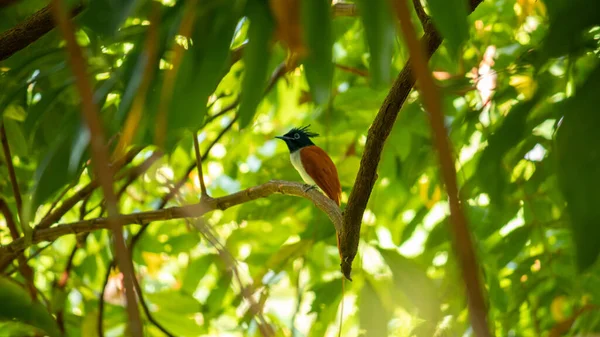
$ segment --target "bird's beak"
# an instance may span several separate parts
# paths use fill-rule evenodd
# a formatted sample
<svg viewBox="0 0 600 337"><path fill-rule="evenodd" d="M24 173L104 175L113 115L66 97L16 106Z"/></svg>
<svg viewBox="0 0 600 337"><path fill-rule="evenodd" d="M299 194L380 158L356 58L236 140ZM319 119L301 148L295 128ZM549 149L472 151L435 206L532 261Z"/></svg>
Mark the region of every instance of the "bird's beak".
<svg viewBox="0 0 600 337"><path fill-rule="evenodd" d="M275 138L281 139L285 141L285 140L289 140L292 139L292 138L284 136L275 136Z"/></svg>

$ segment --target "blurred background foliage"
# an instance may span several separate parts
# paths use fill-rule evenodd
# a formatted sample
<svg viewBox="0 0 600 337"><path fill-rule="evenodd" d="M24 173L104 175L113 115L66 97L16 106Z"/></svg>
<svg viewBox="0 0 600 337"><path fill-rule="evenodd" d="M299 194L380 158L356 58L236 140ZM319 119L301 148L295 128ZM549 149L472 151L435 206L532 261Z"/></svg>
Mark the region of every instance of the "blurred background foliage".
<svg viewBox="0 0 600 337"><path fill-rule="evenodd" d="M74 17L76 37L89 63L89 75L118 173L114 179L121 213L132 213L197 202L200 192L191 137L198 134L209 195L218 197L274 179L299 181L284 144L272 138L307 123L322 136L314 140L332 156L339 170L344 205L352 188L369 128L392 82L409 57L387 0L349 2L238 0L91 0L82 2L65 1L84 10ZM465 1L428 0L422 3L445 40L429 64L443 93L448 135L452 142L462 196L486 288L491 330L498 336L590 336L600 332L600 271L596 262L599 251L600 131L599 2L592 0L484 0L471 15ZM307 200L277 195L206 215L221 250L181 219L125 228L146 312L142 316L146 336L260 336L259 322L268 322L278 336L337 336L342 299L344 303L342 336L462 336L471 334L463 287L446 224L449 213L425 113L415 91L402 108L379 164L378 179L363 218L362 237L352 279L343 292L333 225ZM11 244L8 213L18 222L24 216L39 228L107 215L102 195L89 168L89 135L80 118L81 100L77 92L62 37L55 29L0 63L0 110L12 158L0 157L0 196L8 208L0 220L0 244ZM119 336L128 334L121 274L115 270L110 232L101 230L83 236L66 235L53 242L33 245L24 252L34 273L37 301L32 303L16 260L4 266L0 297L0 336ZM0 9L0 31L6 32L48 4L42 0L19 0ZM20 218L9 175L8 160L13 162L25 206ZM258 303L262 318L251 313L239 285L249 288ZM219 254L225 249L237 260L238 279ZM415 11L412 19L422 33ZM58 215L44 224L47 214Z"/></svg>

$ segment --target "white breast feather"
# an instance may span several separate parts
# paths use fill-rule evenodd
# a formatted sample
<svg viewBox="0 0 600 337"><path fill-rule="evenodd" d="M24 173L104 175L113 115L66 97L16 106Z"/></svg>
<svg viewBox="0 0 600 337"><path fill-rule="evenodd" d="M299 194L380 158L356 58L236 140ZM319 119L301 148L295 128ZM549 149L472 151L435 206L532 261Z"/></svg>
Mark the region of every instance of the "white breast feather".
<svg viewBox="0 0 600 337"><path fill-rule="evenodd" d="M292 164L299 173L304 181L306 183L310 185L316 185L313 179L308 174L305 170L302 164L300 156L300 153L301 149L290 154L290 157Z"/></svg>

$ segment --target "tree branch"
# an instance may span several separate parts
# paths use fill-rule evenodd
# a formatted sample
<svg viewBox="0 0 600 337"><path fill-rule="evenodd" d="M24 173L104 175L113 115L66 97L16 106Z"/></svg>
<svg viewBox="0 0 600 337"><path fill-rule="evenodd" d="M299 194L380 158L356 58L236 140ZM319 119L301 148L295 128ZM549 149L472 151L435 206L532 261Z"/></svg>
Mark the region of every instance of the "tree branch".
<svg viewBox="0 0 600 337"><path fill-rule="evenodd" d="M52 17L51 8L52 5L50 4L32 15L14 27L0 34L0 61L5 60L17 52L23 49L43 36L55 27L55 24ZM83 8L82 4L77 6L71 10L71 16L75 16L81 12Z"/></svg>
<svg viewBox="0 0 600 337"><path fill-rule="evenodd" d="M169 337L173 337L176 335L174 335L170 332L161 324L153 317L151 312L143 297L143 293L138 280L134 276L134 285L137 293L140 299L140 304L148 320L153 324L162 332L167 336Z"/></svg>
<svg viewBox="0 0 600 337"><path fill-rule="evenodd" d="M359 170L349 198L347 206L344 211L344 226L341 232L341 248L343 259L341 265L342 271L346 277L350 277L352 264L357 252L360 236L361 221L377 176L377 169L386 140L392 129L400 109L404 103L415 83L412 73L412 65L409 60L405 65L393 84L369 130ZM430 21L424 28L425 33L421 40L426 50L426 57L429 58L437 50L442 40ZM475 9L482 0L471 0L471 10Z"/></svg>
<svg viewBox="0 0 600 337"><path fill-rule="evenodd" d="M108 164L109 160L108 150L105 146L105 138L99 114L98 108L94 103L92 87L88 79L86 60L76 40L72 24L61 0L53 0L51 8L53 16L62 35L65 39L69 62L75 77L75 84L81 97L82 109L82 114L89 130L92 156L94 169L104 195L109 216L116 218L108 221L113 234L115 249L119 267L123 274L129 320L128 329L134 337L143 335L139 312L134 291L133 279L134 275L132 262L129 258L129 254L122 231L122 227L118 220L118 203L113 187L113 172Z"/></svg>
<svg viewBox="0 0 600 337"><path fill-rule="evenodd" d="M456 175L456 168L452 155L452 147L448 139L444 119L441 96L432 76L427 63L428 58L424 54L411 21L409 9L406 0L396 0L394 6L399 20L401 29L408 47L410 56L414 63L414 71L419 83L419 92L423 103L427 111L442 175L449 198L452 236L454 249L457 254L467 295L469 311L472 326L476 336L483 337L490 336L484 292L480 279L480 268L474 251L473 244L466 217L462 209Z"/></svg>
<svg viewBox="0 0 600 337"><path fill-rule="evenodd" d="M194 149L195 153L196 165L197 166L199 183L201 188L201 199L203 198L207 198L208 196L204 180L202 166L202 157L200 154L198 139L198 136L196 132L194 132L193 137Z"/></svg>
<svg viewBox="0 0 600 337"><path fill-rule="evenodd" d="M429 20L429 16L426 13L421 2L421 0L413 0L413 5L416 13L423 27L428 24Z"/></svg>
<svg viewBox="0 0 600 337"><path fill-rule="evenodd" d="M32 268L28 265L27 260L24 254L20 253L17 256L20 271L27 284L28 289L32 299L35 300L38 292L35 287L34 280L34 274ZM6 223L11 235L13 241L19 239L20 236L18 230L11 212L7 204L3 198L0 198L0 212L4 217Z"/></svg>
<svg viewBox="0 0 600 337"><path fill-rule="evenodd" d="M46 229L34 231L31 242L29 246L22 237L10 244L0 248L0 256L10 256L23 251L31 245L46 241L53 241L62 236L73 234L85 233L97 230L110 228L109 222L117 221L120 225L133 224L143 225L155 221L179 219L191 217L199 217L207 213L217 210L225 210L232 207L261 198L265 198L275 194L282 194L304 198L309 200L328 215L338 232L342 227L342 215L339 208L332 200L313 188L306 193L304 184L277 180L272 181L228 195L216 198L202 200L198 203L179 207L173 207L160 210L126 214L104 218L97 218L62 224Z"/></svg>
<svg viewBox="0 0 600 337"><path fill-rule="evenodd" d="M7 166L12 189L16 204L17 208L17 212L20 220L21 219L22 205L22 199L15 172L11 153L6 134L6 130L3 121L0 120L0 140L2 144L3 151ZM18 231L17 234L18 237Z"/></svg>
<svg viewBox="0 0 600 337"><path fill-rule="evenodd" d="M48 228L60 220L60 218L76 205L80 201L84 199L92 193L99 185L98 179L95 179L83 187L72 196L62 202L60 206L40 221L35 227L37 229L41 229ZM125 165L131 162L142 149L138 147L130 150L121 158L113 163L111 166L116 171L120 170ZM140 168L134 167L118 175L114 179L119 180L125 177L134 177L136 171Z"/></svg>

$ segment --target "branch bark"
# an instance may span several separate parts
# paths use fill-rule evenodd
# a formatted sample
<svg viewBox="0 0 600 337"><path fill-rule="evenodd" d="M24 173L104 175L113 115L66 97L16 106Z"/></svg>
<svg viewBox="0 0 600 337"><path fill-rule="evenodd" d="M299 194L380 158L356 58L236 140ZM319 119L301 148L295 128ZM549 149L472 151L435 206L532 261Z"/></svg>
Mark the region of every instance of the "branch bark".
<svg viewBox="0 0 600 337"><path fill-rule="evenodd" d="M457 255L467 295L470 320L476 336L483 337L490 337L490 331L487 319L487 308L485 302L484 292L480 278L480 268L474 251L473 244L466 217L462 209L458 187L455 164L452 155L452 147L448 138L444 120L441 95L434 81L427 63L427 59L417 39L415 30L411 21L410 12L406 0L396 0L394 6L400 23L400 27L408 47L411 58L414 62L415 75L418 79L420 98L427 111L442 175L448 195L450 207L450 221L454 250Z"/></svg>
<svg viewBox="0 0 600 337"><path fill-rule="evenodd" d="M377 177L377 169L386 140L392 129L399 112L415 83L411 61L408 61L394 82L368 132L367 139L357 176L346 207L344 211L344 226L341 232L341 249L343 259L341 265L342 271L346 277L350 277L352 263L356 255L360 238L361 221L369 198ZM421 39L421 43L424 47L427 60L435 52L441 43L442 39L429 20L424 27L424 35ZM475 9L483 0L471 0L471 12Z"/></svg>
<svg viewBox="0 0 600 337"><path fill-rule="evenodd" d="M27 287L31 296L32 300L36 301L37 295L37 290L34 283L34 273L32 268L28 264L25 256L22 252L17 255L19 269L23 277L27 283ZM11 235L13 241L18 239L20 235L17 229L17 227L11 212L7 204L4 199L0 198L0 212L4 217L6 223Z"/></svg>
<svg viewBox="0 0 600 337"><path fill-rule="evenodd" d="M52 3L32 15L14 27L0 34L0 61L4 60L33 43L50 31L56 26L52 17ZM83 5L79 5L71 10L71 16L75 16L83 10Z"/></svg>
<svg viewBox="0 0 600 337"><path fill-rule="evenodd" d="M22 200L20 191L14 168L13 161L7 137L4 123L0 119L0 142L1 140L4 155L9 173L9 176L17 208L19 219L21 219L22 205Z"/></svg>
<svg viewBox="0 0 600 337"><path fill-rule="evenodd" d="M63 1L59 0L53 0L51 8L53 16L62 35L66 41L69 63L75 76L75 83L81 98L82 107L81 111L90 133L90 143L94 169L104 195L109 216L113 218L109 222L113 235L116 254L119 267L123 274L125 293L127 301L127 310L129 318L128 326L132 336L143 336L143 331L135 295L133 280L134 275L133 266L122 231L122 227L118 220L119 211L116 195L113 189L113 172L109 164L109 158L108 150L105 146L105 138L98 110L93 98L93 90L88 78L86 61L76 40L74 31Z"/></svg>
<svg viewBox="0 0 600 337"><path fill-rule="evenodd" d="M51 228L34 231L31 243L27 244L23 238L16 240L10 244L0 248L0 256L12 256L23 251L31 245L46 241L53 241L62 236L73 234L85 233L97 230L110 228L109 222L117 221L120 225L135 224L141 225L155 221L179 219L193 217L198 217L216 210L225 210L232 207L261 198L265 198L275 194L283 194L308 199L320 209L327 214L337 231L341 231L343 218L339 207L330 199L315 189L310 190L306 192L304 184L277 180L272 181L225 196L203 200L198 203L179 207L173 207L160 210L121 215L104 218L98 218L57 225Z"/></svg>

